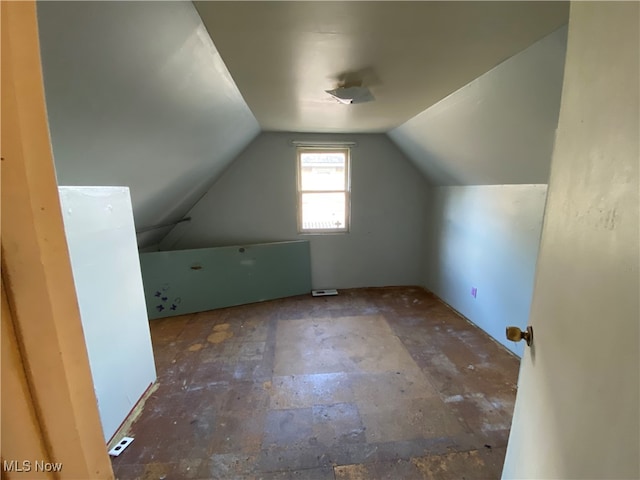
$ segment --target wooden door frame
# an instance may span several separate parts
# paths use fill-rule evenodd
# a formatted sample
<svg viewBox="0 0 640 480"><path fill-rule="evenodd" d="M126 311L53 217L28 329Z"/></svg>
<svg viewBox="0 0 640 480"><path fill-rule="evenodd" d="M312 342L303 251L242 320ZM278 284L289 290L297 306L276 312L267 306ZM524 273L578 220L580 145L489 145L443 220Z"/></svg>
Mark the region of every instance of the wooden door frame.
<svg viewBox="0 0 640 480"><path fill-rule="evenodd" d="M2 168L1 189L2 218L1 222L2 284L8 301L6 305L22 363L33 414L29 421L41 437L41 442L28 450L16 451L17 442L10 442L20 424L18 420L2 424L1 460L62 462L62 470L52 478L114 479L103 437L84 339L62 218L49 135L42 75L35 1L10 2L1 1ZM18 412L11 403L19 400L3 396L2 417ZM21 478L22 474L3 471L2 478ZM12 366L2 363L3 390L5 386L5 368ZM39 458L45 451L49 458Z"/></svg>

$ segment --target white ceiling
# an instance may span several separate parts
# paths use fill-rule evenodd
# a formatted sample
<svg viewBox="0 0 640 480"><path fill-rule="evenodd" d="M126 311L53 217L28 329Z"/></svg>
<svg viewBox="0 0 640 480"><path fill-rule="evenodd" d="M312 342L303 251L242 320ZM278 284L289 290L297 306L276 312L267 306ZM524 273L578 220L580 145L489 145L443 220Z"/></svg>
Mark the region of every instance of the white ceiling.
<svg viewBox="0 0 640 480"><path fill-rule="evenodd" d="M263 130L270 131L327 132L386 132L398 126L566 23L568 19L568 2L363 2L359 1L321 2L217 2L195 2L198 11L232 77ZM330 98L324 91L337 85L341 77L349 82L360 80L371 89L377 101L356 105L343 105Z"/></svg>

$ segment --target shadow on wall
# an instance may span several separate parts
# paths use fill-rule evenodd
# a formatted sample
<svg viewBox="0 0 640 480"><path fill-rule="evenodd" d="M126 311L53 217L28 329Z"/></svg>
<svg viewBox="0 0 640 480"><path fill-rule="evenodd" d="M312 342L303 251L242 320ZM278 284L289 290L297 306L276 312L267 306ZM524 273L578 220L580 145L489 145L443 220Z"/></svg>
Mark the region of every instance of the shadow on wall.
<svg viewBox="0 0 640 480"><path fill-rule="evenodd" d="M427 249L425 286L517 355L522 356L523 346L506 340L504 331L507 324L526 328L532 296L536 262L546 197L546 185L495 185L481 186L436 187L431 190L429 230L426 234Z"/></svg>
<svg viewBox="0 0 640 480"><path fill-rule="evenodd" d="M464 173L464 166L459 167L451 162L445 153L439 152L431 145L423 141L424 137L421 132L417 134L410 130L411 122L416 120L411 120L388 135L394 142L422 171L423 175L434 185L454 185L463 184L466 179ZM429 169L428 172L424 171L422 164L417 158L428 160Z"/></svg>

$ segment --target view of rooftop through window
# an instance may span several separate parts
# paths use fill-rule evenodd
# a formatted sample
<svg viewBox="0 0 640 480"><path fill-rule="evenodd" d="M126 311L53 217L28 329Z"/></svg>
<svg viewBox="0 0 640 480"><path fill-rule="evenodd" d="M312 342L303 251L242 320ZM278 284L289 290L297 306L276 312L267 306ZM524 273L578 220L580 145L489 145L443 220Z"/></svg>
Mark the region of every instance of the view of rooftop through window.
<svg viewBox="0 0 640 480"><path fill-rule="evenodd" d="M298 157L299 207L299 231L304 232L343 232L348 231L349 177L349 162L348 149L314 150L300 149Z"/></svg>

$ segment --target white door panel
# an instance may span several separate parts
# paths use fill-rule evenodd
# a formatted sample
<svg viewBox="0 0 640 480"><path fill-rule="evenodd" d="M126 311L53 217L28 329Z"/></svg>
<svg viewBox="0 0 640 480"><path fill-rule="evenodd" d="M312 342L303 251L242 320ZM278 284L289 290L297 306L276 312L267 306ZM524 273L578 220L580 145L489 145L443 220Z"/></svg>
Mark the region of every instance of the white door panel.
<svg viewBox="0 0 640 480"><path fill-rule="evenodd" d="M561 479L640 478L639 362L638 183L639 139L639 3L578 2L571 5L567 54L561 108L536 274L530 321L534 331L533 347L525 349L520 372L519 387L505 464L502 478Z"/></svg>

